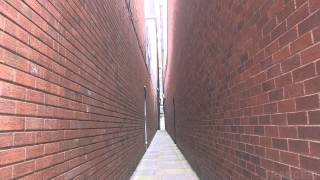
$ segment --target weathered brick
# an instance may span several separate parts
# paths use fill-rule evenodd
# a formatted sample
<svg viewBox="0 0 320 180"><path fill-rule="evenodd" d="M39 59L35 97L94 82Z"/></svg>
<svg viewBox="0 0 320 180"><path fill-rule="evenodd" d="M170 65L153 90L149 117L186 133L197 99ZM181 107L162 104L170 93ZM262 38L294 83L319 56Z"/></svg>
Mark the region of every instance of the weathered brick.
<svg viewBox="0 0 320 180"><path fill-rule="evenodd" d="M304 94L304 90L303 85L302 83L296 83L298 84L294 84L286 86L284 90L285 90L285 97L288 98L302 96Z"/></svg>
<svg viewBox="0 0 320 180"><path fill-rule="evenodd" d="M15 148L17 149L13 149L5 150L0 152L0 164L3 165L9 164L25 160L25 149L23 148Z"/></svg>
<svg viewBox="0 0 320 180"><path fill-rule="evenodd" d="M320 7L320 2L316 0L309 0L310 11L313 12L319 9Z"/></svg>
<svg viewBox="0 0 320 180"><path fill-rule="evenodd" d="M26 115L36 115L37 113L37 105L32 103L18 102L17 101L16 108L16 112L17 114Z"/></svg>
<svg viewBox="0 0 320 180"><path fill-rule="evenodd" d="M14 114L16 109L16 101L5 99L4 98L0 98L0 112L3 113Z"/></svg>
<svg viewBox="0 0 320 180"><path fill-rule="evenodd" d="M283 150L287 150L288 148L288 143L286 139L278 139L274 138L273 140L272 138L273 146L273 147L279 149Z"/></svg>
<svg viewBox="0 0 320 180"><path fill-rule="evenodd" d="M288 99L290 100L286 100L278 102L278 112L282 112L280 113L287 112L294 112L295 110L295 100L293 99Z"/></svg>
<svg viewBox="0 0 320 180"><path fill-rule="evenodd" d="M266 151L266 157L273 160L278 161L280 157L279 155L279 151L275 149L271 149L267 148Z"/></svg>
<svg viewBox="0 0 320 180"><path fill-rule="evenodd" d="M271 32L271 39L273 40L277 38L282 34L286 32L287 28L286 26L286 22L282 22L281 24L274 28Z"/></svg>
<svg viewBox="0 0 320 180"><path fill-rule="evenodd" d="M299 140L289 140L291 139L288 140L289 146L289 151L295 152L298 153L307 153L309 152L309 148L308 143L307 141Z"/></svg>
<svg viewBox="0 0 320 180"><path fill-rule="evenodd" d="M265 104L264 107L264 113L267 114L272 114L277 112L277 103L268 103L270 104Z"/></svg>
<svg viewBox="0 0 320 180"><path fill-rule="evenodd" d="M271 116L271 120L273 125L286 125L287 123L286 114L275 114Z"/></svg>
<svg viewBox="0 0 320 180"><path fill-rule="evenodd" d="M286 73L288 74L285 74L275 79L275 84L277 88L286 86L287 85L292 84L292 77L291 73Z"/></svg>
<svg viewBox="0 0 320 180"><path fill-rule="evenodd" d="M22 87L11 84L10 83L0 82L0 95L4 97L12 98L21 100L25 100L26 93L26 89Z"/></svg>
<svg viewBox="0 0 320 180"><path fill-rule="evenodd" d="M20 130L24 130L25 126L25 123L24 118L19 117L7 116L0 116L0 131L12 131L16 130L16 131Z"/></svg>
<svg viewBox="0 0 320 180"><path fill-rule="evenodd" d="M320 92L320 77L315 77L315 78L308 80L304 82L305 90L307 94L315 93Z"/></svg>
<svg viewBox="0 0 320 180"><path fill-rule="evenodd" d="M265 49L265 57L269 57L270 56L274 53L279 50L279 43L276 41L274 41L274 42L268 45Z"/></svg>
<svg viewBox="0 0 320 180"><path fill-rule="evenodd" d="M307 65L299 68L294 71L293 72L293 78L294 82L301 81L312 77L315 76L316 73L315 66L312 62L312 64Z"/></svg>
<svg viewBox="0 0 320 180"><path fill-rule="evenodd" d="M295 8L295 2L293 1L289 1L285 3L284 2L284 6L283 8L279 13L277 16L277 18L278 22L280 22L286 19L290 14L294 12Z"/></svg>
<svg viewBox="0 0 320 180"><path fill-rule="evenodd" d="M308 8L308 4L304 4L304 5L298 8L294 13L289 16L287 20L287 24L289 28L292 27L298 23L309 15Z"/></svg>
<svg viewBox="0 0 320 180"><path fill-rule="evenodd" d="M0 136L0 142L1 142L0 144L0 148L4 148L11 147L13 144L13 137L12 133L1 133Z"/></svg>
<svg viewBox="0 0 320 180"><path fill-rule="evenodd" d="M262 84L263 91L267 91L271 90L275 88L275 84L274 80L270 80Z"/></svg>
<svg viewBox="0 0 320 180"><path fill-rule="evenodd" d="M298 131L296 127L290 127L292 126L288 127L284 126L285 127L279 127L279 132L280 138L297 138L298 136Z"/></svg>
<svg viewBox="0 0 320 180"><path fill-rule="evenodd" d="M309 123L312 124L320 124L320 111L319 110L317 111L309 111L308 115L309 113Z"/></svg>
<svg viewBox="0 0 320 180"><path fill-rule="evenodd" d="M36 139L35 134L32 132L23 132L19 133L15 133L14 138L14 145L19 146L23 145L34 144Z"/></svg>
<svg viewBox="0 0 320 180"><path fill-rule="evenodd" d="M319 27L313 30L313 37L315 42L320 42L320 25Z"/></svg>
<svg viewBox="0 0 320 180"><path fill-rule="evenodd" d="M299 7L307 2L309 0L295 0L296 6Z"/></svg>
<svg viewBox="0 0 320 180"><path fill-rule="evenodd" d="M300 159L301 167L305 169L319 173L320 171L320 159L308 157L306 156L300 156Z"/></svg>
<svg viewBox="0 0 320 180"><path fill-rule="evenodd" d="M29 159L37 157L44 155L44 146L45 145L42 144L38 145L30 146L26 147L26 158Z"/></svg>
<svg viewBox="0 0 320 180"><path fill-rule="evenodd" d="M320 157L320 143L316 142L310 142L310 154L314 156Z"/></svg>
<svg viewBox="0 0 320 180"><path fill-rule="evenodd" d="M269 20L264 27L263 30L264 35L266 35L270 33L272 29L274 29L276 25L276 18L273 18Z"/></svg>
<svg viewBox="0 0 320 180"><path fill-rule="evenodd" d="M307 32L311 30L315 27L320 25L320 20L319 22L320 16L320 11L317 11L317 12L313 14L298 25L299 33L300 34L306 33Z"/></svg>
<svg viewBox="0 0 320 180"><path fill-rule="evenodd" d="M316 142L310 142L310 154L314 156L320 157L320 143Z"/></svg>
<svg viewBox="0 0 320 180"><path fill-rule="evenodd" d="M297 98L296 101L296 108L298 111L302 110L306 110L319 108L319 98L317 94L315 95L308 96Z"/></svg>
<svg viewBox="0 0 320 180"><path fill-rule="evenodd" d="M314 177L313 176L311 172L306 170L302 168L299 168L291 167L291 176L295 178L295 180L302 179L306 179L310 180Z"/></svg>
<svg viewBox="0 0 320 180"><path fill-rule="evenodd" d="M319 132L320 128L320 127L299 127L298 129L299 137L305 139L319 140L320 138L320 130Z"/></svg>
<svg viewBox="0 0 320 180"><path fill-rule="evenodd" d="M12 179L12 166L8 166L6 167L1 167L0 170L1 178L6 179Z"/></svg>
<svg viewBox="0 0 320 180"><path fill-rule="evenodd" d="M26 127L24 127L28 130L36 130L43 129L44 127L44 119L40 118L25 117L27 118L25 120L26 124L25 122Z"/></svg>
<svg viewBox="0 0 320 180"><path fill-rule="evenodd" d="M291 125L302 125L307 124L307 113L305 112L298 112L296 113L289 113L287 114L288 124Z"/></svg>
<svg viewBox="0 0 320 180"><path fill-rule="evenodd" d="M297 39L298 35L297 30L296 28L292 28L282 36L279 39L279 43L280 47L283 47L293 41Z"/></svg>
<svg viewBox="0 0 320 180"><path fill-rule="evenodd" d="M44 157L36 160L36 164L35 169L38 170L45 168L47 168L51 166L55 165L64 161L64 156L61 152L60 154L56 154Z"/></svg>
<svg viewBox="0 0 320 180"><path fill-rule="evenodd" d="M308 34L305 34L295 41L290 45L291 53L293 54L305 49L306 48L312 45L312 40L311 33L306 33ZM303 59L304 57L305 56L300 57ZM302 62L304 62L303 60Z"/></svg>
<svg viewBox="0 0 320 180"><path fill-rule="evenodd" d="M273 54L272 58L272 62L274 63L278 63L281 62L286 59L286 58L290 56L290 51L289 46L287 46L283 48L279 51Z"/></svg>
<svg viewBox="0 0 320 180"><path fill-rule="evenodd" d="M286 152L281 151L280 154L280 158L283 163L295 166L299 166L299 157L298 155L294 153Z"/></svg>
<svg viewBox="0 0 320 180"><path fill-rule="evenodd" d="M320 58L320 54L319 50L320 48L320 44L318 44L302 52L301 56L301 60L302 64L305 64L313 61Z"/></svg>
<svg viewBox="0 0 320 180"><path fill-rule="evenodd" d="M13 166L13 177L16 178L17 178L32 172L35 170L35 162L33 161L26 161L28 162L24 162Z"/></svg>
<svg viewBox="0 0 320 180"><path fill-rule="evenodd" d="M278 101L283 99L284 95L284 93L283 88L279 88L281 89L272 90L274 91L269 92L269 100L272 101Z"/></svg>
<svg viewBox="0 0 320 180"><path fill-rule="evenodd" d="M287 72L292 70L300 66L300 56L298 55L294 55L296 56L293 56L287 59L281 63L281 68L283 72Z"/></svg>
<svg viewBox="0 0 320 180"><path fill-rule="evenodd" d="M279 136L278 131L278 127L274 126L266 126L265 128L266 134L265 132L266 136L273 137L278 137Z"/></svg>

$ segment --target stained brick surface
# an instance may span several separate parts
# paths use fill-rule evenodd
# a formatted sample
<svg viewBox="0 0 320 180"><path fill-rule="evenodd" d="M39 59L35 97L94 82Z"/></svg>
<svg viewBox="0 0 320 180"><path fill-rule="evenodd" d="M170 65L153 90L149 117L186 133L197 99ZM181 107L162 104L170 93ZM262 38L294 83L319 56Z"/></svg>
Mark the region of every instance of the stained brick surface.
<svg viewBox="0 0 320 180"><path fill-rule="evenodd" d="M139 0L132 1L129 9L125 1L100 1L82 0L78 1L12 0L0 0L0 130L0 179L22 178L27 179L47 179L51 178L64 179L76 178L81 179L128 179L133 172L144 151L144 84L147 88L148 122L149 142L153 136L156 128L154 95L151 86L150 78L144 63L144 32L143 1Z"/></svg>
<svg viewBox="0 0 320 180"><path fill-rule="evenodd" d="M178 145L201 179L232 179L236 180L245 179L281 179L312 180L319 179L320 171L320 158L319 153L320 129L319 125L320 91L320 43L319 39L320 17L320 0L250 0L246 1L218 0L213 1L203 0L193 1L189 0L179 1L171 0L169 4L168 41L169 50L165 81L166 111L166 127L170 135L175 138ZM173 108L173 97L175 104Z"/></svg>

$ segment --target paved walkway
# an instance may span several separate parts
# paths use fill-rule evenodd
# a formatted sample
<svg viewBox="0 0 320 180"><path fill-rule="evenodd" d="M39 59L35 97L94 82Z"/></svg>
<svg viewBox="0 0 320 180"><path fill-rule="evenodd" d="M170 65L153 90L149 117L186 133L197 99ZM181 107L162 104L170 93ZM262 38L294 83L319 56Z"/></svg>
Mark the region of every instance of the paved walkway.
<svg viewBox="0 0 320 180"><path fill-rule="evenodd" d="M198 180L198 178L184 157L176 146L171 138L166 131L160 129L156 134L152 142L147 151L140 162L131 179L132 180Z"/></svg>

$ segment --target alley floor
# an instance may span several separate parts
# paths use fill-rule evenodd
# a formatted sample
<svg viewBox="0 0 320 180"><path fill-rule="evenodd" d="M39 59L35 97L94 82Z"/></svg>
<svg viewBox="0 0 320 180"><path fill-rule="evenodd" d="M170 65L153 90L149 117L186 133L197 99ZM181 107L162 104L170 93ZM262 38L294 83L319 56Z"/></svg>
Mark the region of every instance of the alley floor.
<svg viewBox="0 0 320 180"><path fill-rule="evenodd" d="M199 179L188 163L171 138L165 130L161 130L156 133L154 138L142 159L139 164L132 177L131 176L131 180L182 180L180 179L187 180L195 180Z"/></svg>

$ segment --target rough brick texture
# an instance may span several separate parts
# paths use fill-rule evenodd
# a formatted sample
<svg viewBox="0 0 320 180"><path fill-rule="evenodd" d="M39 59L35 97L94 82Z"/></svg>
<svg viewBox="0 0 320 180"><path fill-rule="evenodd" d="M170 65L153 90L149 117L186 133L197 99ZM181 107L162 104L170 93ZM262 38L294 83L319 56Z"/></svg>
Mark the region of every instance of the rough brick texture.
<svg viewBox="0 0 320 180"><path fill-rule="evenodd" d="M144 152L144 84L147 88L147 110L149 141L154 135L157 125L155 119L154 94L151 90L151 82L144 62L143 27L143 0L132 1L129 9L124 1L97 1L93 0L65 1L29 0L24 1L16 0L0 0L0 134L0 179L48 179L52 178L61 179L128 179L132 173Z"/></svg>
<svg viewBox="0 0 320 180"><path fill-rule="evenodd" d="M165 76L166 116L166 127L172 137L176 137L176 142L201 179L231 179L235 180L248 179L279 179L313 180L320 178L320 157L319 153L320 131L320 43L319 39L320 17L320 7L319 0L223 0L191 0L177 1L171 0L169 4L169 38L169 58ZM175 101L175 122L174 117L173 97Z"/></svg>

